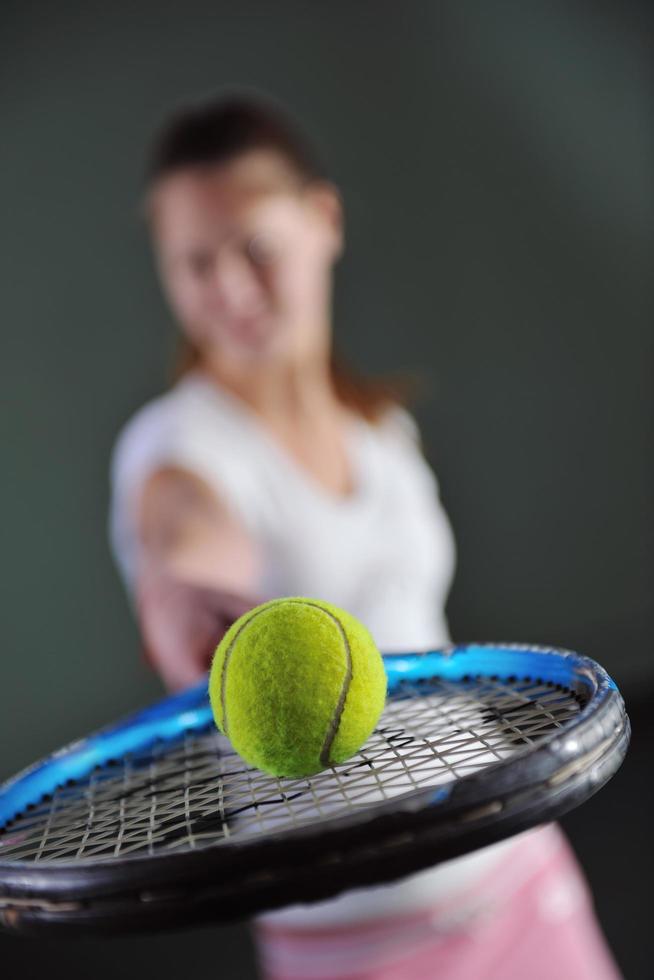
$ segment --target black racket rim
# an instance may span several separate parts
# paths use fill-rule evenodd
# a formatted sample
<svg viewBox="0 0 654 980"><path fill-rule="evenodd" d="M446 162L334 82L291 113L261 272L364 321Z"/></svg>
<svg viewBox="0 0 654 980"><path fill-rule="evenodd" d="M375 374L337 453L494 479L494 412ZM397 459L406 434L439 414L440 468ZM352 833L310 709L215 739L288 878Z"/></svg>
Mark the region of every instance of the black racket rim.
<svg viewBox="0 0 654 980"><path fill-rule="evenodd" d="M619 768L629 744L630 726L621 695L601 667L589 659L564 650L513 644L476 644L475 648L534 653L573 658L576 675L589 701L563 731L515 757L495 763L450 785L446 799L434 803L438 791L432 787L414 791L375 806L374 815L348 813L321 820L318 835L314 824L195 851L132 857L111 862L39 864L0 860L0 922L9 929L30 932L66 929L78 933L110 933L176 928L213 921L227 922L291 904L327 899L346 889L388 882L556 819L594 795Z"/></svg>

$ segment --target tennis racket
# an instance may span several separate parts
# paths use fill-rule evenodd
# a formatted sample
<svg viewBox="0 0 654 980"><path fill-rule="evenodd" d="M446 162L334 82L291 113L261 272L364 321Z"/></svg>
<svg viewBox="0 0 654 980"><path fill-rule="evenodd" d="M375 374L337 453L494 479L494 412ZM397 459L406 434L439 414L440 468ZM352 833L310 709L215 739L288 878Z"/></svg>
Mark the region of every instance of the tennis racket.
<svg viewBox="0 0 654 980"><path fill-rule="evenodd" d="M0 923L9 930L31 932L109 933L155 930L229 921L293 903L325 899L347 889L391 881L553 819L587 799L615 773L626 752L630 731L622 697L607 673L594 661L566 650L513 644L470 644L422 653L385 654L389 696L377 728L357 756L307 779L276 778L245 765L213 723L205 682L67 746L0 785Z"/></svg>

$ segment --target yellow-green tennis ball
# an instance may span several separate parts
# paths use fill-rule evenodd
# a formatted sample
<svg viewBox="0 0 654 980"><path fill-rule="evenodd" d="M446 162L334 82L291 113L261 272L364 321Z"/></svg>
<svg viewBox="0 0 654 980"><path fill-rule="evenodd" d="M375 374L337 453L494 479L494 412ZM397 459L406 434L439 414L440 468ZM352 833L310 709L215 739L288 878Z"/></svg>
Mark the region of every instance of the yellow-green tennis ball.
<svg viewBox="0 0 654 980"><path fill-rule="evenodd" d="M385 704L387 681L383 661L368 630L357 619L345 611L320 600L296 597L273 600L250 610L230 627L215 652L209 679L209 694L216 725L230 740L235 750L247 763L275 776L300 777L310 775L349 758L361 748L375 727Z"/></svg>

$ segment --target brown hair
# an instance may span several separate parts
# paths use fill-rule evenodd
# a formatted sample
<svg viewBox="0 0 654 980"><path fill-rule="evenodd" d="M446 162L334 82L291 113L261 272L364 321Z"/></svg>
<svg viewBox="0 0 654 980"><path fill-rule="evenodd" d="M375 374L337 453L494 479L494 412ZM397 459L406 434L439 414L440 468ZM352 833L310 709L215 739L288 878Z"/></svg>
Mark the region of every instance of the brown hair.
<svg viewBox="0 0 654 980"><path fill-rule="evenodd" d="M188 167L221 165L253 149L273 149L284 158L300 187L322 179L329 179L300 128L283 109L266 96L238 93L215 98L203 102L178 107L166 120L153 140L147 165L146 182L148 188L161 178L175 171ZM331 371L334 388L341 402L371 421L377 421L391 405L405 402L413 384L406 379L372 379L358 375L336 353L332 353ZM200 362L200 352L187 337L181 336L173 375L175 381Z"/></svg>

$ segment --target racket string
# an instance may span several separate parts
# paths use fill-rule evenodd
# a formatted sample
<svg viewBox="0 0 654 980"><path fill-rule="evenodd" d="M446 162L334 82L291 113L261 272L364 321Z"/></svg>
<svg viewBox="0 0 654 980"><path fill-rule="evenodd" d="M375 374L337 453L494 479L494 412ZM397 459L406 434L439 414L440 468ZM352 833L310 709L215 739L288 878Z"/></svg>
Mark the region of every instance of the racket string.
<svg viewBox="0 0 654 980"><path fill-rule="evenodd" d="M387 704L377 729L359 753L344 763L305 779L280 779L246 767L217 729L188 732L177 742L156 742L147 749L91 772L85 780L63 786L0 831L0 859L35 862L116 860L132 855L194 850L255 836L294 830L307 824L388 804L391 799L455 781L528 750L566 726L584 707L575 692L536 679L508 681L479 676L457 683L435 678L399 684Z"/></svg>

